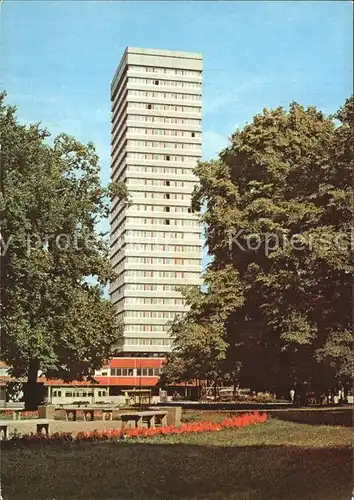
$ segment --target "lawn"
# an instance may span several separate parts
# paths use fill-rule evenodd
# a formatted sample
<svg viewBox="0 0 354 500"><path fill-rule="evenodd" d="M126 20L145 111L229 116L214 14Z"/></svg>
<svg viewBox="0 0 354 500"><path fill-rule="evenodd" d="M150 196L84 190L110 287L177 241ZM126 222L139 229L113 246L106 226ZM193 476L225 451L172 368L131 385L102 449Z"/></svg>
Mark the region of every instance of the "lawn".
<svg viewBox="0 0 354 500"><path fill-rule="evenodd" d="M31 448L2 450L2 480L4 500L77 500L81 499L90 500L175 500L179 499L198 500L296 500L347 500L351 499L352 477L352 430L344 427L313 426L271 419L267 422L241 429L227 429L213 433L171 436L124 443L78 443L36 445Z"/></svg>

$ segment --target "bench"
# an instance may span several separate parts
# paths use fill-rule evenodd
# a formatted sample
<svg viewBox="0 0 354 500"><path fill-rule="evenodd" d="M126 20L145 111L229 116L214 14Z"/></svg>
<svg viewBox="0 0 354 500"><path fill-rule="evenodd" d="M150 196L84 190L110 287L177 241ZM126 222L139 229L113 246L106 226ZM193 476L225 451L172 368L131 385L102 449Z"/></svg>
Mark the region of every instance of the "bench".
<svg viewBox="0 0 354 500"><path fill-rule="evenodd" d="M42 433L49 434L49 426L52 421L47 419L34 419L30 421L26 420L16 422L16 426L15 428L13 422L9 421L3 421L5 420L0 421L0 440L8 439L8 434L9 428L15 429L21 432L21 427L32 425L34 425L36 429L36 433ZM27 434L27 429L26 432Z"/></svg>
<svg viewBox="0 0 354 500"><path fill-rule="evenodd" d="M81 408L71 408L73 409L64 408L66 419L66 421L69 421L69 415L72 414L73 416L73 421L77 421L77 413L79 412L83 412L84 417L84 421L88 421L89 420L93 421L94 419L94 411L93 409ZM90 418L87 417L89 416Z"/></svg>
<svg viewBox="0 0 354 500"><path fill-rule="evenodd" d="M94 411L102 411L102 420L113 420L113 411L115 411L118 409L115 407L73 407L75 408L69 407L64 407L60 409L65 411L66 421L69 421L69 415L72 414L73 416L73 421L77 421L77 412L83 412L84 417L84 421L94 421ZM105 417L108 415L108 419Z"/></svg>
<svg viewBox="0 0 354 500"><path fill-rule="evenodd" d="M122 421L122 428L127 427L144 428L142 427L153 428L160 426L165 426L167 423L167 411L144 411L140 412L131 412L119 414Z"/></svg>
<svg viewBox="0 0 354 500"><path fill-rule="evenodd" d="M102 420L109 420L113 420L113 409L102 408L100 411L102 412ZM106 419L106 414L110 418Z"/></svg>
<svg viewBox="0 0 354 500"><path fill-rule="evenodd" d="M7 438L8 423L4 424L2 421L0 424L0 440L8 439Z"/></svg>

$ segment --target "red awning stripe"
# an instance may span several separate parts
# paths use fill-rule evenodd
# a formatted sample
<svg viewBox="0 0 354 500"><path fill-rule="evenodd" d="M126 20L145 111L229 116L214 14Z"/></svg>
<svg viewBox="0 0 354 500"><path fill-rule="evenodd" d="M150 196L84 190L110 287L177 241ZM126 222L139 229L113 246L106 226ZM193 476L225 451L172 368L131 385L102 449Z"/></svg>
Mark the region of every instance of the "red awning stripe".
<svg viewBox="0 0 354 500"><path fill-rule="evenodd" d="M164 358L113 358L109 364L110 368L151 368L161 368L165 360Z"/></svg>

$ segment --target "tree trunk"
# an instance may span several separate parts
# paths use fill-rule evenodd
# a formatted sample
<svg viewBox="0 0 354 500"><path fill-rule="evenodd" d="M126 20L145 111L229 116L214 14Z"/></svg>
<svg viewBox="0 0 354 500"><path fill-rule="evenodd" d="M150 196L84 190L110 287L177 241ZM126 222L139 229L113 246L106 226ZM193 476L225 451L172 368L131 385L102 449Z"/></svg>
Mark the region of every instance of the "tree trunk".
<svg viewBox="0 0 354 500"><path fill-rule="evenodd" d="M38 360L34 359L29 361L28 371L27 382L24 387L25 411L35 411L38 409L38 405L42 402L43 394L43 384L39 384L37 381L37 378L40 365Z"/></svg>

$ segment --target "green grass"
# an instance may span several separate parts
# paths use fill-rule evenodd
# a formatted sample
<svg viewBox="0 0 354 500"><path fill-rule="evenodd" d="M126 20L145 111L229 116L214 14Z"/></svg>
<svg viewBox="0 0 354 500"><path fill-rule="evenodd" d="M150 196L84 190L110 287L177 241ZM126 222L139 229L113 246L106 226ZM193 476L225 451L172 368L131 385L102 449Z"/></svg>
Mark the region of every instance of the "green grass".
<svg viewBox="0 0 354 500"><path fill-rule="evenodd" d="M4 500L49 500L119 500L188 500L296 500L349 500L351 496L352 476L352 429L340 427L313 426L273 420L266 423L237 430L224 430L215 433L184 436L180 435L127 443L95 443L38 445L31 448L2 450L2 480Z"/></svg>

